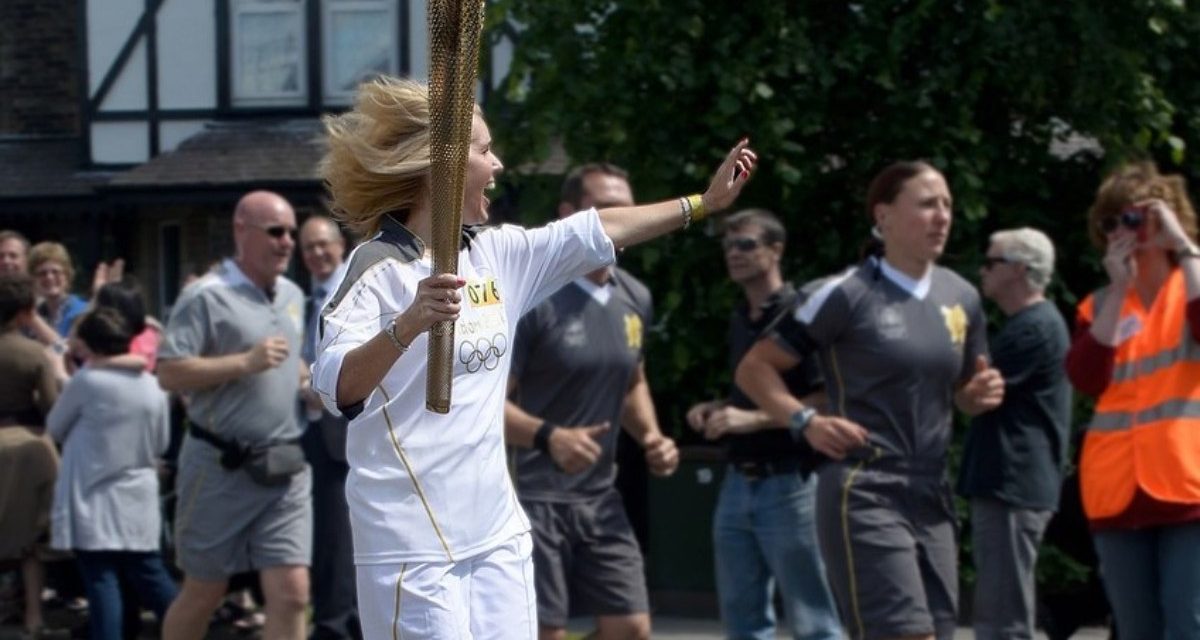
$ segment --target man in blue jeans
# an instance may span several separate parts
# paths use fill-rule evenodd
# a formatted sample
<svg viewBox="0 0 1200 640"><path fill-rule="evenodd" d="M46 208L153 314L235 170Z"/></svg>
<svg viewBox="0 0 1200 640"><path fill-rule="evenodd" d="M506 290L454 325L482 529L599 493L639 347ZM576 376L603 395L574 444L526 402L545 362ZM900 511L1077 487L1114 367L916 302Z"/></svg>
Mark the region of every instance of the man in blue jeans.
<svg viewBox="0 0 1200 640"><path fill-rule="evenodd" d="M774 586L779 583L788 629L794 639L841 639L842 631L817 545L814 518L815 476L810 473L816 456L803 438L795 438L784 425L776 425L734 384L728 399L698 403L687 412L688 424L711 440L720 440L726 448L729 464L716 509L713 531L721 615L729 639L767 639L775 637ZM799 293L781 276L780 262L784 248L785 230L776 216L766 210L749 209L726 218L723 245L729 277L742 288L745 299L732 313L729 337L731 370L777 318L791 309ZM801 398L821 391L822 381L814 359L800 364L784 376L792 393Z"/></svg>

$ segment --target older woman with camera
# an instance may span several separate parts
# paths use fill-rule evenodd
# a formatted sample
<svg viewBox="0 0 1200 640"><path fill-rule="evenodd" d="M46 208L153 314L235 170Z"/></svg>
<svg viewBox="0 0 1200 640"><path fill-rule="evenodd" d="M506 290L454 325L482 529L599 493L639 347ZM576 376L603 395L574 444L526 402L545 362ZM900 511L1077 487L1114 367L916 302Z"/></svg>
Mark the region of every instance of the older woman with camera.
<svg viewBox="0 0 1200 640"><path fill-rule="evenodd" d="M1200 638L1200 449L1200 251L1196 243L1196 216L1182 177L1161 175L1152 163L1140 163L1119 168L1105 179L1089 212L1089 229L1094 243L1104 251L1103 263L1110 282L1079 304L1075 338L1066 363L1069 377L1078 390L1097 398L1094 416L1087 428L1080 463L1081 496L1100 558L1103 579L1115 614L1118 633L1123 638Z"/></svg>

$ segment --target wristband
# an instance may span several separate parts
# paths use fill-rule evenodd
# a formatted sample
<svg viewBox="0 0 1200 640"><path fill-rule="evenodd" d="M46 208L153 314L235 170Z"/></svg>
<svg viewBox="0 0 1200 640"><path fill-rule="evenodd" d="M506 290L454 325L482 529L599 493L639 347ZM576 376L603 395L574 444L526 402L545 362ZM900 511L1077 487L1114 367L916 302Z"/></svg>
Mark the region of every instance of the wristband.
<svg viewBox="0 0 1200 640"><path fill-rule="evenodd" d="M691 219L695 221L702 220L707 217L708 212L704 204L702 195L697 194L686 197L689 203L691 212Z"/></svg>
<svg viewBox="0 0 1200 640"><path fill-rule="evenodd" d="M535 434L533 440L533 448L546 454L549 455L549 438L551 434L558 426L548 421L544 421Z"/></svg>

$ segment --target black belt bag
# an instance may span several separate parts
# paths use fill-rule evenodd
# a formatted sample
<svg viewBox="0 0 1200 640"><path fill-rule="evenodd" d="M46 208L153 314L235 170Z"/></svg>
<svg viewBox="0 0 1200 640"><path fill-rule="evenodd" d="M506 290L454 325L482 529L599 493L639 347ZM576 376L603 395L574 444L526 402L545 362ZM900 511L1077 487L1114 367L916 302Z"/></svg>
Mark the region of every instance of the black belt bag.
<svg viewBox="0 0 1200 640"><path fill-rule="evenodd" d="M304 470L307 465L304 453L297 440L284 441L253 447L247 447L220 437L208 430L193 424L189 432L192 436L209 444L221 451L220 464L229 471L244 469L254 482L264 486L281 486L287 484L294 475Z"/></svg>

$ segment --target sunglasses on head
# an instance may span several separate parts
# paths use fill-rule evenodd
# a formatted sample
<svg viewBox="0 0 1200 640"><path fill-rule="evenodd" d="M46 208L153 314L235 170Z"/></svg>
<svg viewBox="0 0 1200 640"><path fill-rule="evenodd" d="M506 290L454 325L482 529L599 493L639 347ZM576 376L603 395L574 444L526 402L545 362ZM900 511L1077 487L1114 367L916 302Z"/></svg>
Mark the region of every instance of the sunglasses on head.
<svg viewBox="0 0 1200 640"><path fill-rule="evenodd" d="M728 237L723 239L722 244L724 250L727 251L734 249L740 252L750 252L756 250L762 245L762 241L757 238L744 236Z"/></svg>
<svg viewBox="0 0 1200 640"><path fill-rule="evenodd" d="M1142 210L1135 208L1124 209L1119 215L1106 217L1100 221L1100 228L1105 234L1115 232L1119 226L1123 226L1128 229L1136 231L1145 223L1145 215Z"/></svg>

